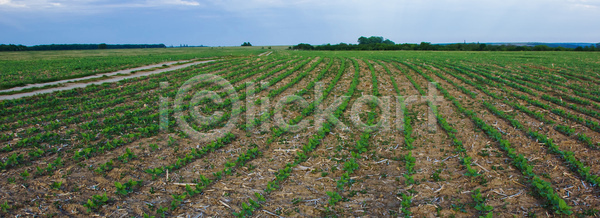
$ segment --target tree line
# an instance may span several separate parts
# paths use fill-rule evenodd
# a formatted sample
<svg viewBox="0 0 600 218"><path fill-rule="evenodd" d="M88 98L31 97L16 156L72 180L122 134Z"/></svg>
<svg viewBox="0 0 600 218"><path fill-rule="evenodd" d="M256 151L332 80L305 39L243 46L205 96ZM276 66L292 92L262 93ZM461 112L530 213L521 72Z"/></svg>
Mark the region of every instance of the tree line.
<svg viewBox="0 0 600 218"><path fill-rule="evenodd" d="M81 50L104 49L120 49L143 48L166 48L165 44L107 44L101 43L103 44L59 44L41 45L29 46L9 44L0 44L0 51L33 51L56 50Z"/></svg>
<svg viewBox="0 0 600 218"><path fill-rule="evenodd" d="M527 46L505 45L492 45L481 43L465 43L443 44L432 44L428 42L422 42L419 44L413 44L409 43L397 44L390 40L379 36L366 37L362 36L358 40L358 44L350 44L342 43L336 44L312 45L303 43L290 47L290 49L299 50L420 50L443 51L600 51L600 44L574 48L557 47L553 48L546 45Z"/></svg>

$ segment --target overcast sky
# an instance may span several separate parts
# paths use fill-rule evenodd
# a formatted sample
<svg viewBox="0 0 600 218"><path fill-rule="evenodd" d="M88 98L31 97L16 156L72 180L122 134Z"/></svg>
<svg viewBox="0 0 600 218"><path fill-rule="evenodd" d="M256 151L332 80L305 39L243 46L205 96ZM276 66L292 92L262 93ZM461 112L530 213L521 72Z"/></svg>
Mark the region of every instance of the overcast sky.
<svg viewBox="0 0 600 218"><path fill-rule="evenodd" d="M459 42L564 42L600 42L600 0L383 0L360 1L350 0L136 0L132 1L120 0L0 0L0 44L15 44L34 45L38 44L95 43L123 44L132 43L163 43L168 46L181 44L219 46L239 45L247 40L254 45L288 45L302 43L318 44L355 43L359 36L382 36L398 43L416 43L424 41L436 43Z"/></svg>

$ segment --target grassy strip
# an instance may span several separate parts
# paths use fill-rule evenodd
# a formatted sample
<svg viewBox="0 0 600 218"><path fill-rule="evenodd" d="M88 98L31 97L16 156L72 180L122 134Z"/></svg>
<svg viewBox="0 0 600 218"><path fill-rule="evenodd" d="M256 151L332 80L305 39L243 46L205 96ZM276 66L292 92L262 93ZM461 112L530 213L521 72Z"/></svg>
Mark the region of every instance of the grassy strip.
<svg viewBox="0 0 600 218"><path fill-rule="evenodd" d="M54 84L52 85L47 85L40 87L36 87L28 88L20 90L14 91L0 92L0 96L8 95L12 95L16 94L32 92L34 91L47 89L59 87L63 87L65 85L63 84Z"/></svg>
<svg viewBox="0 0 600 218"><path fill-rule="evenodd" d="M25 98L2 101L0 103L5 106L0 111L0 115L4 116L17 114L21 115L20 111L27 111L26 115L36 118L42 115L42 113L49 113L47 112L57 113L54 110L50 111L44 109L50 107L54 107L77 103L80 105L84 105L89 104L89 101L94 101L94 99L101 98L98 100L103 100L110 96L115 97L111 94L123 95L122 90L116 89L106 89L107 86L103 85L95 85L93 86L88 86L84 88L75 90L71 90L35 97L35 101L29 98ZM208 68L221 69L238 64L243 60L236 60L234 61L218 61L202 64L202 66L207 66ZM26 118L21 116L10 120L4 120L7 118L3 117L3 122L13 122L17 120L22 120ZM74 92L78 95L71 97L62 93L72 93ZM191 68L185 68L191 73L199 72L199 70L188 70ZM136 91L142 92L146 90L137 90ZM73 105L70 108L76 107L78 105ZM81 101L82 98L86 99L86 101ZM32 123L34 124L38 122L37 121ZM81 96L78 94L84 95L86 96Z"/></svg>

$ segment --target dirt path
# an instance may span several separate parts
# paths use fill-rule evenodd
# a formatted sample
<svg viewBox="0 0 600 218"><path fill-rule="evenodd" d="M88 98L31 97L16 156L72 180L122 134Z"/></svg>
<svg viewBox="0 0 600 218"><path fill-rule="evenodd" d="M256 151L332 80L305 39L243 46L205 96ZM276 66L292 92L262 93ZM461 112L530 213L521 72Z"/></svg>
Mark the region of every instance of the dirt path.
<svg viewBox="0 0 600 218"><path fill-rule="evenodd" d="M28 84L25 86L15 87L8 89L0 90L0 93L5 92L20 91L26 89L46 86L78 81L85 80L107 76L111 76L119 74L130 74L131 72L149 69L159 67L166 65L171 65L179 63L183 63L191 60L186 61L177 61L167 62L144 66L135 68L131 68L112 72L106 73L97 74L89 76L77 78L63 80L51 82L43 83Z"/></svg>
<svg viewBox="0 0 600 218"><path fill-rule="evenodd" d="M272 52L265 52L258 55L259 56L264 56L262 55L266 56L270 55Z"/></svg>
<svg viewBox="0 0 600 218"><path fill-rule="evenodd" d="M0 96L0 100L5 100L14 99L41 94L73 89L76 88L82 88L92 84L100 84L108 82L115 82L126 79L139 77L171 71L188 67L194 65L211 62L216 60L207 60L203 61L193 62L150 71L138 72L134 74L129 74L133 71L155 68L163 66L163 64L170 65L181 62L171 62L146 66L142 67L129 69L108 73L74 79L65 80L39 84L31 84L27 86L14 88L0 91L1 92L18 91L29 88L37 87L41 87L49 85L64 84L64 86L46 89L32 91L32 92L21 93L10 95L6 95ZM78 81L85 80L107 76L113 76L119 74L128 74L125 76L121 76L89 82L75 83L69 83Z"/></svg>

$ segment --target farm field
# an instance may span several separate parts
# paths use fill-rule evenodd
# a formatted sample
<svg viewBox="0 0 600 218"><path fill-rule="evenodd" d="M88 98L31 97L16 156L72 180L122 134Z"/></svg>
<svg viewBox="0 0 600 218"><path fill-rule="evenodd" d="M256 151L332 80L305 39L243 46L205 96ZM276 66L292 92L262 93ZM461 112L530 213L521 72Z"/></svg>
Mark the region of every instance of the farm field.
<svg viewBox="0 0 600 218"><path fill-rule="evenodd" d="M152 49L126 49L92 50L54 51L35 51L13 52L0 52L0 90L27 85L27 84L44 83L67 79L78 78L97 74L110 72L153 64L173 61L190 60L209 57L222 56L239 56L250 52L256 54L261 53L261 50L255 49L250 50L237 48L156 48Z"/></svg>
<svg viewBox="0 0 600 218"><path fill-rule="evenodd" d="M600 154L600 54L577 52L430 52L408 51L380 52L323 52L229 48L219 52L205 50L187 50L181 54L161 54L160 58L208 58L216 61L173 71L82 88L0 102L0 216L147 217L250 216L313 217L337 216L404 217L469 217L598 216L600 186L598 158ZM192 78L210 74L218 75L230 83L238 95L230 96L224 86L207 83L192 84L190 93L179 91ZM231 130L208 142L200 142L180 126L184 121L197 133L212 133L227 126L227 120L239 114ZM126 62L97 67L98 71L106 72L155 61L141 56L137 59L133 57ZM192 102L199 90L213 90L223 101ZM288 125L307 123L309 127L293 132L274 124L280 114ZM307 104L291 103L276 109L275 104L289 95L301 96ZM366 131L352 124L358 120L367 125L388 124L391 128ZM199 123L190 108L207 115L223 111L209 122ZM32 64L29 71L21 71L20 78L32 78L45 64ZM60 68L66 59L71 65L89 57L68 58L59 56L52 67ZM383 101L389 96L389 108L379 107L368 101L375 97ZM332 114L323 125L318 125L321 109ZM3 76L2 85L14 85L17 80ZM0 67L22 62L4 58ZM415 99L403 108L397 99ZM70 73L60 73L50 76L60 78ZM243 104L239 109L231 109L236 102ZM108 54L99 60L114 58ZM440 98L430 98L435 91ZM259 54L273 51L269 56Z"/></svg>

